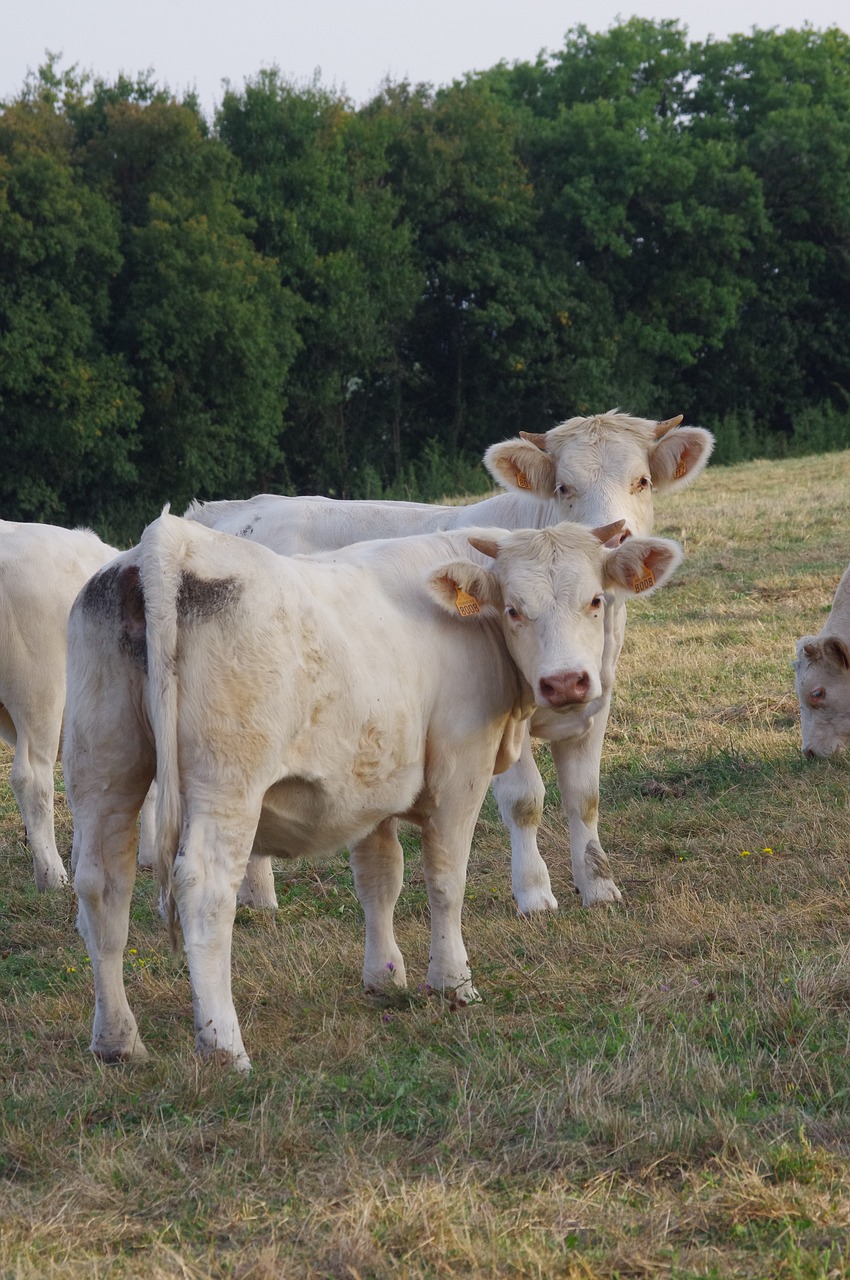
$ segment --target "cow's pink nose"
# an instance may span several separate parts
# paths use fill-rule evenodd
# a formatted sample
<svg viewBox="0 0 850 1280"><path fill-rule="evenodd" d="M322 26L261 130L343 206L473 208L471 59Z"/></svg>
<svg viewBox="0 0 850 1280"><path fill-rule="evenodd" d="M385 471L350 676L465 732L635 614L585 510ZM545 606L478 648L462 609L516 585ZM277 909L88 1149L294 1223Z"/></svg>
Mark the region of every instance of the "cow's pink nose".
<svg viewBox="0 0 850 1280"><path fill-rule="evenodd" d="M568 705L586 703L590 692L591 682L589 674L585 671L574 671L561 673L540 679L540 694L551 706L558 708Z"/></svg>

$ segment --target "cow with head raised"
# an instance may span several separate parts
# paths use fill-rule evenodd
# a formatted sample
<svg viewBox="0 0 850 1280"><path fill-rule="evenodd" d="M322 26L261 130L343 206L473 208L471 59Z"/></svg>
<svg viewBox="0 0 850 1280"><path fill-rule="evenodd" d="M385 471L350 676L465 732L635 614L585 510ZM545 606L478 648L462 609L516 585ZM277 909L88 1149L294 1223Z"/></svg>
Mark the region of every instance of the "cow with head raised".
<svg viewBox="0 0 850 1280"><path fill-rule="evenodd" d="M348 845L357 893L367 921L363 977L368 988L407 980L392 924L404 866L395 826L401 817L419 824L431 916L429 986L462 1002L476 998L460 925L467 861L476 819L491 776L517 759L527 718L541 711L557 719L602 697L607 597L619 601L664 583L682 556L677 543L636 537L619 546L605 546L620 526L593 532L570 523L539 531L469 531L361 543L319 556L281 557L263 546L166 515L149 526L139 543L90 580L74 604L69 624L66 781L75 824L73 860L81 931L87 944L97 991L92 1050L106 1061L143 1056L144 1050L124 991L122 969L135 867L135 820L155 773L157 782L157 836L161 881L185 941L192 987L197 1051L249 1067L231 995L230 948L237 893L250 857L324 857Z"/></svg>
<svg viewBox="0 0 850 1280"><path fill-rule="evenodd" d="M463 506L262 495L247 500L193 504L185 514L192 520L262 543L283 554L329 550L360 540L487 525L510 529L540 528L567 520L598 527L620 519L626 522L620 537L651 533L655 493L675 492L695 479L707 465L714 441L706 429L680 425L681 417L660 422L613 411L601 415L573 418L539 435L527 433L487 449L485 465L507 492ZM624 638L625 610L615 602L606 614L606 644L601 695L567 716L534 715L530 732L551 742L569 832L574 884L585 905L616 902L621 899L598 836L599 768L616 664ZM513 891L521 914L556 909L548 868L538 850L537 833L543 810L544 791L527 732L518 764L493 780L500 813L510 831ZM272 907L276 902L269 864L252 862L243 892L247 900Z"/></svg>

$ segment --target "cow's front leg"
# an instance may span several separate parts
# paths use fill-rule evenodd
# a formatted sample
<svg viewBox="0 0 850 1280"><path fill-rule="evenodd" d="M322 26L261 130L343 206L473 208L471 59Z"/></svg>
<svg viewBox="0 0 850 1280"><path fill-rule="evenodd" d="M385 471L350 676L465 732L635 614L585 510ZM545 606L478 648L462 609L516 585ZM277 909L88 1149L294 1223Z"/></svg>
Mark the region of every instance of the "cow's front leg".
<svg viewBox="0 0 850 1280"><path fill-rule="evenodd" d="M372 991L382 991L392 986L406 987L406 975L404 961L394 935L393 913L403 882L403 851L397 835L398 820L390 818L384 821L365 839L351 846L350 858L356 893L364 912L366 933L363 978L365 989Z"/></svg>
<svg viewBox="0 0 850 1280"><path fill-rule="evenodd" d="M482 796L471 810L459 815L454 822L448 805L441 806L439 813L422 824L422 857L431 914L431 944L427 983L430 988L463 1004L481 999L473 984L470 966L462 934L461 921L469 851ZM470 794L470 805L475 802Z"/></svg>
<svg viewBox="0 0 850 1280"><path fill-rule="evenodd" d="M95 1012L91 1051L104 1062L119 1062L148 1057L140 1037L136 1021L127 1001L123 978L123 957L128 937L130 904L135 875L137 808L116 809L114 793L101 808L89 797L74 807L74 883L78 901L78 928L86 944L95 983Z"/></svg>
<svg viewBox="0 0 850 1280"><path fill-rule="evenodd" d="M532 754L530 733L526 729L519 760L505 772L493 778L492 785L502 819L510 831L512 886L519 913L525 915L556 910L558 905L552 891L549 871L538 849L537 834L542 819L545 790Z"/></svg>
<svg viewBox="0 0 850 1280"><path fill-rule="evenodd" d="M195 812L185 823L181 842L173 864L172 887L190 971L195 1029L195 1049L202 1057L225 1061L244 1073L250 1070L250 1061L244 1046L232 997L231 976L231 944L238 889L248 864L249 855L260 812L261 796L254 805L240 801L238 818ZM245 822L246 812L250 813L252 820Z"/></svg>
<svg viewBox="0 0 850 1280"><path fill-rule="evenodd" d="M610 703L610 696L585 735L550 743L558 779L563 809L568 820L573 881L584 906L622 902L620 892L611 876L608 858L600 842L598 833L599 777L601 754Z"/></svg>

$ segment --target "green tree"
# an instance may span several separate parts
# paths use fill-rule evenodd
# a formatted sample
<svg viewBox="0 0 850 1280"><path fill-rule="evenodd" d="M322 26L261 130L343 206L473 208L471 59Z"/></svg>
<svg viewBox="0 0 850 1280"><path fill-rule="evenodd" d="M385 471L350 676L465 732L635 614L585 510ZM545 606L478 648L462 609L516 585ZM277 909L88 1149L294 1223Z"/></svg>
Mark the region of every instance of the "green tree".
<svg viewBox="0 0 850 1280"><path fill-rule="evenodd" d="M768 431L788 435L804 408L828 401L845 411L850 403L850 334L846 321L850 284L850 37L836 28L820 33L805 27L802 31L762 31L703 46L695 63L694 132L703 146L732 143L737 149L740 163L756 176L763 194L765 220L748 261L750 296L726 342L707 363L699 389L718 411L751 412Z"/></svg>
<svg viewBox="0 0 850 1280"><path fill-rule="evenodd" d="M236 167L223 144L210 136L192 106L162 99L143 82L141 86L96 84L92 98L75 113L83 170L91 186L112 199L120 217L123 264L112 285L113 340L132 368L142 406L140 432L144 455L144 477L138 501L148 515L167 499L179 508L193 497L213 497L248 491L279 466L287 374L297 346L292 299L282 287L274 266L255 250L250 239L251 228L235 202Z"/></svg>
<svg viewBox="0 0 850 1280"><path fill-rule="evenodd" d="M18 100L0 111L0 442L4 456L0 488L5 518L92 523L107 532L114 494L124 494L137 477L132 458L140 405L125 358L110 348L110 284L122 265L118 220L110 203L83 182L74 160L74 137L62 99L81 93L81 85L70 75L60 79L50 63L42 76L32 78Z"/></svg>
<svg viewBox="0 0 850 1280"><path fill-rule="evenodd" d="M694 406L694 374L710 352L720 348L753 288L742 268L763 217L759 183L739 162L735 142L719 136L706 143L695 136L690 123L691 59L685 36L676 23L634 19L597 36L577 26L555 58L498 72L498 85L522 113L521 149L541 210L551 269L568 280L576 298L575 321L591 335L596 359L586 363L577 406L619 403L651 412L664 403L688 412Z"/></svg>
<svg viewBox="0 0 850 1280"><path fill-rule="evenodd" d="M392 421L374 421L373 408L379 402L391 420L392 385L400 366L399 341L416 296L418 282L411 264L407 229L398 217L398 203L388 182L383 131L354 112L346 100L313 85L297 90L273 70L260 73L241 93L227 92L217 119L218 132L242 166L241 201L255 228L256 249L276 262L282 284L298 298L301 347L288 381L289 411L283 443L288 475L300 488L318 487L345 495L358 485L358 472L372 463L386 470L386 453L392 450Z"/></svg>

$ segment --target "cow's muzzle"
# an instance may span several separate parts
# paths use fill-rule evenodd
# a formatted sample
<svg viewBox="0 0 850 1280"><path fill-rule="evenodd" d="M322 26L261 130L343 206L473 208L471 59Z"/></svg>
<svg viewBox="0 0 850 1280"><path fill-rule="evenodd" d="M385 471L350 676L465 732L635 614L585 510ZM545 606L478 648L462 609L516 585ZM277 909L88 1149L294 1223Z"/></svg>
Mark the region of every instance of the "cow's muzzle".
<svg viewBox="0 0 850 1280"><path fill-rule="evenodd" d="M591 695L592 687L591 677L587 671L568 671L542 678L539 683L540 696L553 708L560 708L570 705L578 705L587 702Z"/></svg>

